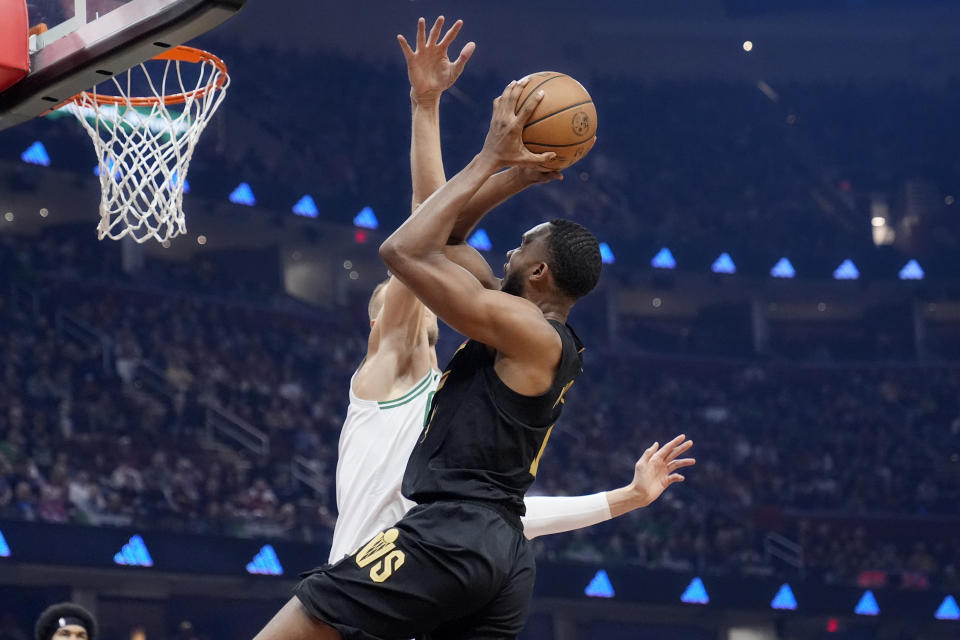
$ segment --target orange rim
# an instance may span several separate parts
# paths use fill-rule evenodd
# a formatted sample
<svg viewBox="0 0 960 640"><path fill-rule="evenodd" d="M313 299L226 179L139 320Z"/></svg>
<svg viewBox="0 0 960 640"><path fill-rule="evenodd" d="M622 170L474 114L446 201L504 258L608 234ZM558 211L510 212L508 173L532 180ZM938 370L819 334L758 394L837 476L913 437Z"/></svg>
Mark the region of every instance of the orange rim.
<svg viewBox="0 0 960 640"><path fill-rule="evenodd" d="M204 87L194 90L162 97L134 97L126 98L118 96L95 94L89 91L82 92L68 100L80 104L86 100L92 101L100 105L133 106L149 107L162 103L166 105L182 104L191 99L202 98L209 92L223 89L228 79L226 65L220 58L208 52L193 47L183 46L176 46L154 57L153 60L169 60L199 64L210 62L218 69L219 73L213 75L214 81Z"/></svg>

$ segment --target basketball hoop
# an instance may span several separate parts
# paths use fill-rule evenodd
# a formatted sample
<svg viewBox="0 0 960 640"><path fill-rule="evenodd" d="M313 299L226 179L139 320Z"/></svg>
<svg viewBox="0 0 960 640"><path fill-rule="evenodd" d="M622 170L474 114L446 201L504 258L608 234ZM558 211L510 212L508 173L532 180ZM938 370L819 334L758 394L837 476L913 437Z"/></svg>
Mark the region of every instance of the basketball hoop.
<svg viewBox="0 0 960 640"><path fill-rule="evenodd" d="M152 238L161 243L186 232L182 200L190 161L200 135L225 96L229 78L225 63L213 54L191 47L178 46L111 79L117 95L100 94L95 87L72 98L66 105L82 124L92 139L98 158L98 169L102 192L98 238L120 239L128 235L140 244ZM130 95L138 91L148 95L142 98ZM147 65L153 66L153 76Z"/></svg>

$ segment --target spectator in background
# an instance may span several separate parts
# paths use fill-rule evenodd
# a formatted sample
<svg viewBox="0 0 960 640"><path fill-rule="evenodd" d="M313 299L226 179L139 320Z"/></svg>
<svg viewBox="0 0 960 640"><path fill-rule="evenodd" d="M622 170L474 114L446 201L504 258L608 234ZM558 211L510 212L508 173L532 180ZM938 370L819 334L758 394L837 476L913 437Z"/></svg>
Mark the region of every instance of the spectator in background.
<svg viewBox="0 0 960 640"><path fill-rule="evenodd" d="M42 612L35 625L34 640L98 640L98 626L95 617L85 608L75 603L63 602L51 606Z"/></svg>

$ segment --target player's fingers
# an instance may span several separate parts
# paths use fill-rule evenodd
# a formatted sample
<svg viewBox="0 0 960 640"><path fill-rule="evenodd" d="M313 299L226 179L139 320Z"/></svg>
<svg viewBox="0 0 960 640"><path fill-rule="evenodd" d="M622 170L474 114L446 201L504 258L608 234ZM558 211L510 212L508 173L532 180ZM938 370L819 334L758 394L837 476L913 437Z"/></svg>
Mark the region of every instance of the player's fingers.
<svg viewBox="0 0 960 640"><path fill-rule="evenodd" d="M409 60L409 58L415 54L407 41L403 35L399 34L398 33L397 38L398 42L405 57Z"/></svg>
<svg viewBox="0 0 960 640"><path fill-rule="evenodd" d="M427 41L427 45L435 45L437 42L444 23L444 16L440 15L437 18L429 33Z"/></svg>
<svg viewBox="0 0 960 640"><path fill-rule="evenodd" d="M545 91L541 89L536 91L534 95L525 100L517 113L517 119L519 123L526 124L530 118L533 112L541 102L545 96Z"/></svg>
<svg viewBox="0 0 960 640"><path fill-rule="evenodd" d="M555 160L556 158L556 153L552 152L548 152L536 154L526 151L516 164L520 166L539 167Z"/></svg>
<svg viewBox="0 0 960 640"><path fill-rule="evenodd" d="M471 41L465 45L455 63L456 72L458 76L461 74L468 60L472 57L476 47L475 43Z"/></svg>
<svg viewBox="0 0 960 640"><path fill-rule="evenodd" d="M672 472L676 470L676 469L688 467L695 465L696 460L692 458L685 458L681 459L672 461L667 465L668 471Z"/></svg>
<svg viewBox="0 0 960 640"><path fill-rule="evenodd" d="M686 478L682 475L678 474L671 474L667 479L669 485L678 482L684 482Z"/></svg>
<svg viewBox="0 0 960 640"><path fill-rule="evenodd" d="M595 145L597 141L597 136L594 136L590 141L587 146L584 150L582 155L586 155Z"/></svg>
<svg viewBox="0 0 960 640"><path fill-rule="evenodd" d="M426 43L426 27L425 18L421 17L418 21L417 44L417 51L421 50L425 47Z"/></svg>
<svg viewBox="0 0 960 640"><path fill-rule="evenodd" d="M462 28L463 24L463 20L457 20L438 43L441 48L445 50L453 41L455 39Z"/></svg>
<svg viewBox="0 0 960 640"><path fill-rule="evenodd" d="M667 460L670 461L675 459L692 448L693 444L693 440L688 440L673 449L671 453L667 456Z"/></svg>
<svg viewBox="0 0 960 640"><path fill-rule="evenodd" d="M511 81L505 88L501 95L495 100L495 104L500 104L505 102L509 104L510 102L510 97L512 94L516 81Z"/></svg>
<svg viewBox="0 0 960 640"><path fill-rule="evenodd" d="M645 450L637 464L648 461L656 451L659 443L654 443L649 447Z"/></svg>
<svg viewBox="0 0 960 640"><path fill-rule="evenodd" d="M664 452L664 456L668 456L673 450L676 447L685 439L685 434L680 434L665 444L662 450Z"/></svg>

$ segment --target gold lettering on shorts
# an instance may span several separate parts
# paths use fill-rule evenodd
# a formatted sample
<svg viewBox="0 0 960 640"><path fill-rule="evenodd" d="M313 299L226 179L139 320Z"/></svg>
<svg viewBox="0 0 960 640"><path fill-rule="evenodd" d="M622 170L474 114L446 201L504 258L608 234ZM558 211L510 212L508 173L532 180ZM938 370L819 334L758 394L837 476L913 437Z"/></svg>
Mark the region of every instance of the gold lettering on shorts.
<svg viewBox="0 0 960 640"><path fill-rule="evenodd" d="M394 572L400 568L405 563L405 556L404 552L398 549L394 549L379 562L370 569L370 577L374 582L381 583L385 581L392 576Z"/></svg>
<svg viewBox="0 0 960 640"><path fill-rule="evenodd" d="M395 542L399 533L395 527L384 532L378 534L363 547L356 555L355 559L358 567L363 568L369 565L391 551L396 547Z"/></svg>

